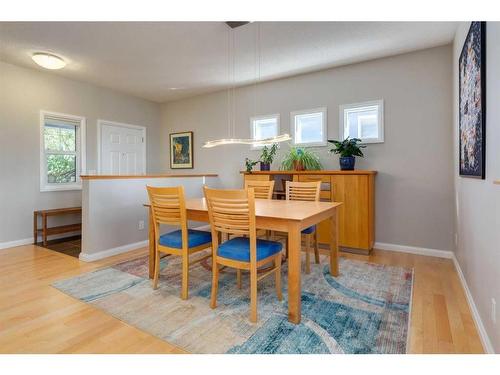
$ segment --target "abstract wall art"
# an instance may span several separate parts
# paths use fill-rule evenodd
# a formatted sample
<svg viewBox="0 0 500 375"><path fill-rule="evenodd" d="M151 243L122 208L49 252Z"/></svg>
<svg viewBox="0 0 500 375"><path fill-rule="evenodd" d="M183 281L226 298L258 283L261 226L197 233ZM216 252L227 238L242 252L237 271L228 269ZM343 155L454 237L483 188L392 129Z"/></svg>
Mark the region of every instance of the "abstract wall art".
<svg viewBox="0 0 500 375"><path fill-rule="evenodd" d="M486 112L486 22L472 22L459 59L459 174L464 177L485 178Z"/></svg>

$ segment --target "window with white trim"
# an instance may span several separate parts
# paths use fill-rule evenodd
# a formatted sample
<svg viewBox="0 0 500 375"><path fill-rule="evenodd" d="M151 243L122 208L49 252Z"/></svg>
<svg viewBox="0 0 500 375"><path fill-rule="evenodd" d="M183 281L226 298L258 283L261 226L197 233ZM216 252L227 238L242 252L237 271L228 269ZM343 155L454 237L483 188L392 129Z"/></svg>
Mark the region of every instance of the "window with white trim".
<svg viewBox="0 0 500 375"><path fill-rule="evenodd" d="M81 182L80 175L85 172L85 119L82 117L43 111L41 111L40 118L41 134L40 149L40 191L76 190L81 189Z"/></svg>
<svg viewBox="0 0 500 375"><path fill-rule="evenodd" d="M291 124L293 140L295 145L310 146L323 146L327 144L327 111L326 107L307 110L291 112Z"/></svg>
<svg viewBox="0 0 500 375"><path fill-rule="evenodd" d="M278 136L280 129L280 118L279 114L275 114L271 115L268 115L251 117L250 121L251 131L251 137L255 140L259 140ZM260 146L253 146L255 149L264 147L262 145Z"/></svg>
<svg viewBox="0 0 500 375"><path fill-rule="evenodd" d="M384 143L383 100L367 102L340 106L340 138L344 139L348 137L361 139L363 143Z"/></svg>

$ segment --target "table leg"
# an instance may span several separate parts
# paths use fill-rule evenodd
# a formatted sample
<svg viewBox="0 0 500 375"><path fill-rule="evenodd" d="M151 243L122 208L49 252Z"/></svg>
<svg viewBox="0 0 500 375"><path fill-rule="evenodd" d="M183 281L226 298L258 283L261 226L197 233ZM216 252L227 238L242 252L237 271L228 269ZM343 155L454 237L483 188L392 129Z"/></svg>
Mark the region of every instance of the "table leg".
<svg viewBox="0 0 500 375"><path fill-rule="evenodd" d="M299 324L301 320L301 234L299 225L294 223L290 223L288 233L288 304L289 308L288 313L288 320L293 323Z"/></svg>
<svg viewBox="0 0 500 375"><path fill-rule="evenodd" d="M338 210L336 207L334 213L329 220L330 226L330 272L332 276L339 276L339 263L338 259L339 255L338 246L338 235L339 237L338 228L339 228L338 223L339 222L338 217Z"/></svg>
<svg viewBox="0 0 500 375"><path fill-rule="evenodd" d="M153 279L154 275L155 261L155 251L154 246L155 240L154 229L154 225L152 211L151 206L149 209L149 279Z"/></svg>

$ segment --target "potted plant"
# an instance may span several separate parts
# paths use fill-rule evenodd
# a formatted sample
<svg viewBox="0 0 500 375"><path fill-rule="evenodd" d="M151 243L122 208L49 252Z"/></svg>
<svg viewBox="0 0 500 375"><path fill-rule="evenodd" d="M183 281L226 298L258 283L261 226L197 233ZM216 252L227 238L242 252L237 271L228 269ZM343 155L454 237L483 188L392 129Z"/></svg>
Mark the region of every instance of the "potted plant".
<svg viewBox="0 0 500 375"><path fill-rule="evenodd" d="M328 142L333 143L334 147L330 151L331 153L340 154L339 161L341 170L354 170L355 162L355 156L363 157L364 156L361 149L367 147L364 145L358 145L362 140L358 138L351 138L347 137L344 141L328 140Z"/></svg>
<svg viewBox="0 0 500 375"><path fill-rule="evenodd" d="M289 152L282 161L281 166L281 170L294 170L298 171L307 170L320 170L322 167L318 155L311 151L305 148L295 147L291 147Z"/></svg>
<svg viewBox="0 0 500 375"><path fill-rule="evenodd" d="M263 147L260 159L260 170L263 171L269 171L272 163L276 155L276 154L278 146L275 142L271 147L265 146Z"/></svg>
<svg viewBox="0 0 500 375"><path fill-rule="evenodd" d="M258 162L259 161L254 161L248 158L245 158L246 171L247 173L251 173L253 168Z"/></svg>

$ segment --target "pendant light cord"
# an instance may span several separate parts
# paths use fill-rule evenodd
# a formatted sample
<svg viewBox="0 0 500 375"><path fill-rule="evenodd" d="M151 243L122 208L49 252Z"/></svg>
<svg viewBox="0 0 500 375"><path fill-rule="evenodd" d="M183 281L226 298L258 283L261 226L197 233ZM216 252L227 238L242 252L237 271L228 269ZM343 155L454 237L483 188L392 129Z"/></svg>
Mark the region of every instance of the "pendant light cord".
<svg viewBox="0 0 500 375"><path fill-rule="evenodd" d="M231 29L229 29L227 35L227 62L226 60L227 66L227 81L229 85L230 83L231 78L230 73L230 68L231 60L230 62L231 42ZM231 105L230 94L231 96L230 86L228 86L227 93L227 111L228 133L228 138L230 138L231 134Z"/></svg>
<svg viewBox="0 0 500 375"><path fill-rule="evenodd" d="M235 61L235 57L236 53L235 46L235 32L233 29L232 34L233 35L232 42L232 54L233 52L232 59L233 59L232 64L233 80L232 84L233 90L233 112L232 116L233 122L233 130L232 137L235 138L236 136L236 84L236 80Z"/></svg>

